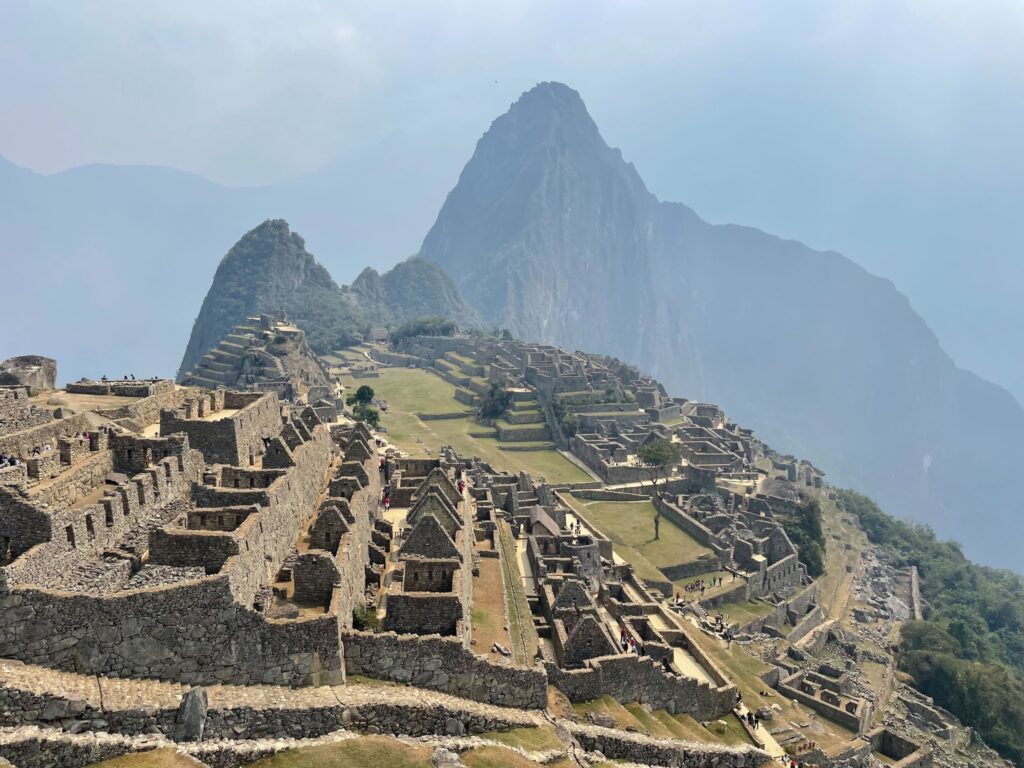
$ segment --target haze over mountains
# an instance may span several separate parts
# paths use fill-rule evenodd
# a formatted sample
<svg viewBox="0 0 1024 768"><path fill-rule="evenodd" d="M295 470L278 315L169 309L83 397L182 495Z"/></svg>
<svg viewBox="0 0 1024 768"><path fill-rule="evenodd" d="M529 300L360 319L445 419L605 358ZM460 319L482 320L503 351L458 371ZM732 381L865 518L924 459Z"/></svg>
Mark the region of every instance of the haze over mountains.
<svg viewBox="0 0 1024 768"><path fill-rule="evenodd" d="M521 336L619 356L659 377L676 394L714 400L777 447L809 458L828 472L830 481L867 491L892 513L929 521L982 561L1022 568L1015 545L1024 533L1010 483L1024 411L1005 391L957 369L903 295L838 254L818 252L750 228L709 225L683 204L659 202L618 150L608 148L575 90L548 82L526 93L483 137L423 243L421 256L443 265L459 290L426 261L404 262L390 274L364 273L346 290L314 261L298 232L326 265L346 264L350 277L367 264L382 268L407 252L408 228L428 228L408 178L413 159L382 151L380 182L371 189L351 187L341 166L287 186L230 190L192 175L159 168L86 167L45 178L0 161L0 183L10 204L0 207L14 315L26 319L20 336L32 349L2 349L7 354L34 352L59 357L63 379L105 373L170 374L218 259L248 230L238 247L258 242L245 269L220 269L200 314L183 365L190 362L242 312L308 308L311 292L355 316L369 306L406 307L414 300L408 285L428 280L441 311L480 316ZM273 276L291 284L287 291L258 291ZM124 364L125 371L94 371L94 359ZM436 187L446 174L428 166L424 182ZM251 262L264 265L249 276Z"/></svg>
<svg viewBox="0 0 1024 768"><path fill-rule="evenodd" d="M518 336L616 355L652 373L672 391L721 403L729 414L779 447L813 459L836 483L864 489L889 510L933 523L944 535L956 536L977 559L1021 568L1019 545L1024 535L1016 492L1005 480L1014 476L1024 411L1007 392L957 368L902 294L837 253L821 252L743 226L711 226L683 204L658 202L620 152L607 146L577 93L564 85L546 82L523 95L483 136L425 240L420 255L440 262L488 322L509 328Z"/></svg>

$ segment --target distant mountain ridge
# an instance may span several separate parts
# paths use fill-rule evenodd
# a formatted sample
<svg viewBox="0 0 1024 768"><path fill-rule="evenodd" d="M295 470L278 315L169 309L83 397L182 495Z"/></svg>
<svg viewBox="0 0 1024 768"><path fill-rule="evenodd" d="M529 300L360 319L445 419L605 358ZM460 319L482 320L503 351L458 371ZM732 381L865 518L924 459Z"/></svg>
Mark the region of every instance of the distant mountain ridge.
<svg viewBox="0 0 1024 768"><path fill-rule="evenodd" d="M892 512L932 523L940 534L961 540L974 559L1024 569L1018 543L1024 536L1015 490L990 478L1016 476L1018 437L1024 429L1024 412L1007 392L957 368L902 293L835 252L820 252L748 227L710 225L685 205L659 202L618 150L608 147L576 91L557 83L544 83L527 92L485 132L423 243L420 255L440 263L488 323L509 328L518 336L614 355L651 372L676 394L715 401L778 448L806 456L830 473L830 481L864 490Z"/></svg>
<svg viewBox="0 0 1024 768"><path fill-rule="evenodd" d="M415 319L432 316L442 317L454 320L465 329L482 325L480 314L465 302L454 282L436 262L418 257L410 257L382 275L370 267L365 268L351 285L351 290L366 312L379 323L397 325Z"/></svg>

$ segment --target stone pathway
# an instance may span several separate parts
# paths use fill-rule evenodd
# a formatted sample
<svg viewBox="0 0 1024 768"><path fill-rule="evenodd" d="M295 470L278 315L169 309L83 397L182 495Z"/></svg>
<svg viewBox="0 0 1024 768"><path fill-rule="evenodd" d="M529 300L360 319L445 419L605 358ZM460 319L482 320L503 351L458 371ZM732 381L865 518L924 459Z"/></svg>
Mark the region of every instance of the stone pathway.
<svg viewBox="0 0 1024 768"><path fill-rule="evenodd" d="M773 758L777 758L786 755L785 751L779 744L769 731L765 723L763 721L757 729L753 728L746 724L745 717L750 710L741 702L734 710L741 724L753 740Z"/></svg>

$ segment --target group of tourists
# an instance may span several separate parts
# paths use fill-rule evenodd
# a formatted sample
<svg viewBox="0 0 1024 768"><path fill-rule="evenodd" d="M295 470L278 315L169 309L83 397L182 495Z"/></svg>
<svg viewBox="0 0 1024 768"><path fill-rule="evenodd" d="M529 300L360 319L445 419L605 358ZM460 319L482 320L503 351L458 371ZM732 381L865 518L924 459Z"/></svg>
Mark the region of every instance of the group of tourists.
<svg viewBox="0 0 1024 768"><path fill-rule="evenodd" d="M624 652L639 655L643 655L643 647L642 643L638 643L637 640L624 629L620 633L620 646Z"/></svg>
<svg viewBox="0 0 1024 768"><path fill-rule="evenodd" d="M0 469L8 467L15 467L20 465L20 460L15 456L10 456L0 455Z"/></svg>
<svg viewBox="0 0 1024 768"><path fill-rule="evenodd" d="M688 594L698 593L702 598L705 594L707 589L722 586L724 582L723 578L718 576L714 576L707 580L703 579L697 579L684 585L683 591ZM683 597L678 590L675 594L675 602L677 605L684 601Z"/></svg>

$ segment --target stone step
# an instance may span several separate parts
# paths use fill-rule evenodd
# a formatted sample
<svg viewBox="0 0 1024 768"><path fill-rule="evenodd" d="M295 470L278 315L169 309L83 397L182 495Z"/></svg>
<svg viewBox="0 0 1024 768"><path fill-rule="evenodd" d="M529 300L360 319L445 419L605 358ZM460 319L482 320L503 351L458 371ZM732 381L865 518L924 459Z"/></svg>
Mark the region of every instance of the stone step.
<svg viewBox="0 0 1024 768"><path fill-rule="evenodd" d="M223 344L208 352L209 355L223 362L237 364L242 356L242 351L233 349L226 348Z"/></svg>
<svg viewBox="0 0 1024 768"><path fill-rule="evenodd" d="M209 389L216 389L224 386L222 382L217 381L206 378L200 375L193 373L192 382L193 385L203 387Z"/></svg>
<svg viewBox="0 0 1024 768"><path fill-rule="evenodd" d="M201 360L197 366L212 371L227 372L232 371L237 369L237 366L230 363L220 361L209 355L201 359Z"/></svg>

